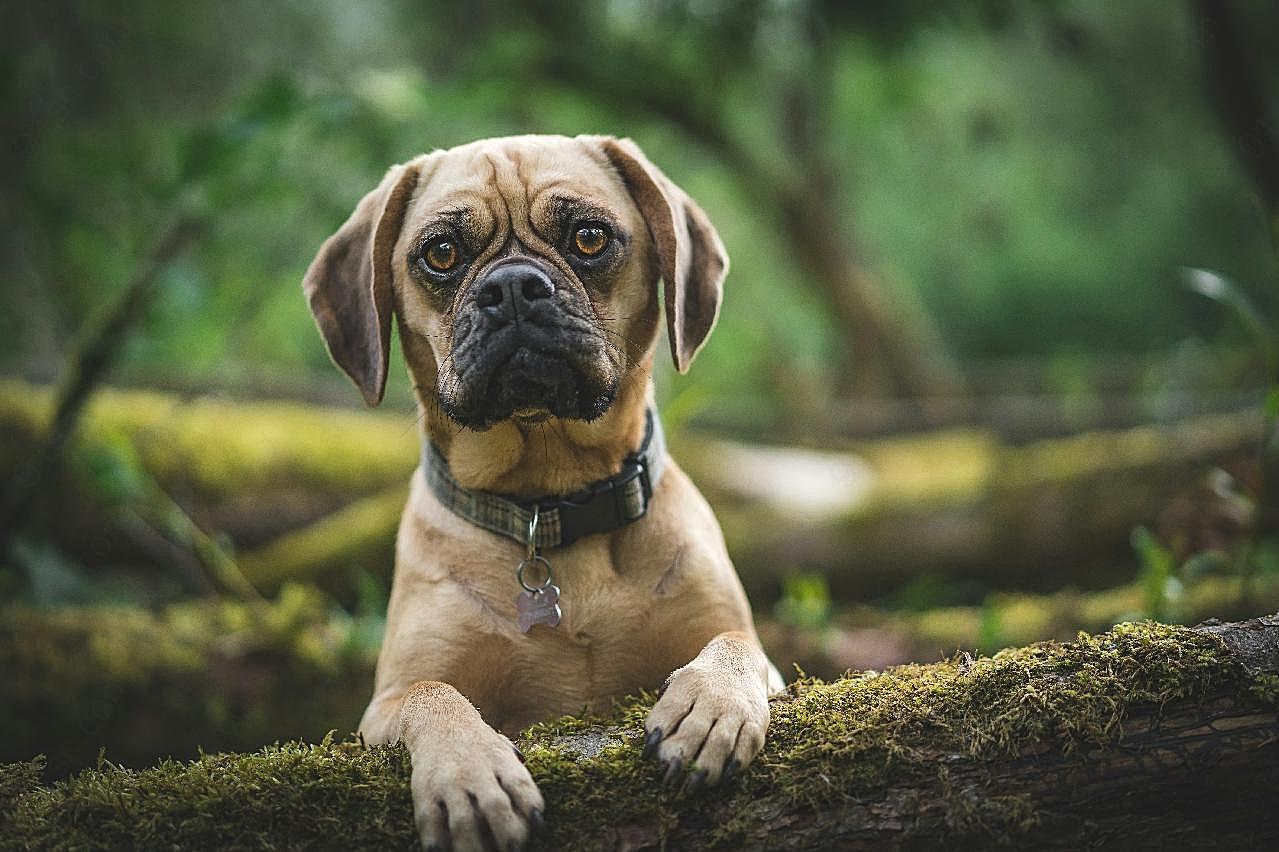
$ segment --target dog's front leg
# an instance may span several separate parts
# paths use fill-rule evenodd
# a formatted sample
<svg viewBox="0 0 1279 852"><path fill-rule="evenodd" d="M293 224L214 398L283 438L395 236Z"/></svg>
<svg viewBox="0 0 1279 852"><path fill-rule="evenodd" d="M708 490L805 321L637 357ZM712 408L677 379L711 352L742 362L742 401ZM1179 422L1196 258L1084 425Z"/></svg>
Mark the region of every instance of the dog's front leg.
<svg viewBox="0 0 1279 852"><path fill-rule="evenodd" d="M522 846L531 828L541 824L545 801L511 741L484 722L476 708L451 685L433 681L419 681L398 696L393 694L377 696L366 712L360 728L369 744L398 740L405 743L412 760L411 790L417 827L423 848L444 850L512 849Z"/></svg>
<svg viewBox="0 0 1279 852"><path fill-rule="evenodd" d="M768 701L770 664L755 638L741 632L725 632L712 639L694 660L670 674L661 695L646 720L645 755L655 754L665 769L664 782L671 783L686 769L690 770L687 783L692 792L705 783L715 785L749 763L762 748L770 716Z"/></svg>

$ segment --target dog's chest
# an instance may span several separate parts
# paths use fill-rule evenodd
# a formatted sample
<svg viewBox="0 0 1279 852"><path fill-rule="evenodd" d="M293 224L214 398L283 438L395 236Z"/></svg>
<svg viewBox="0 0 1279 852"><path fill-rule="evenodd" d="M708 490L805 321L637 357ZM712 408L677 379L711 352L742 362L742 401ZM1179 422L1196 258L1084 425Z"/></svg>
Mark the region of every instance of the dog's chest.
<svg viewBox="0 0 1279 852"><path fill-rule="evenodd" d="M441 680L455 686L474 703L488 722L510 734L537 720L580 711L586 705L607 707L611 699L658 688L671 671L688 662L712 636L724 630L749 628L748 610L723 606L722 584L714 574L711 559L675 527L670 531L638 528L624 539L587 538L566 549L545 549L559 593L562 618L556 627L535 623L527 633L520 630L516 600L523 591L515 575L519 557L509 546L491 549L455 547L451 538L438 541L402 536L402 554L430 554L418 571L405 570L396 597L410 603L393 610L392 622L409 621L414 627L396 631L396 645L410 650L403 680Z"/></svg>
<svg viewBox="0 0 1279 852"><path fill-rule="evenodd" d="M549 715L577 712L584 706L601 704L617 697L658 686L671 669L686 661L667 651L661 637L654 635L656 605L647 580L607 569L597 560L588 567L564 565L555 578L560 588L561 622L555 627L537 623L527 633L507 632L509 659L502 685L492 696L494 723L505 729L515 729Z"/></svg>

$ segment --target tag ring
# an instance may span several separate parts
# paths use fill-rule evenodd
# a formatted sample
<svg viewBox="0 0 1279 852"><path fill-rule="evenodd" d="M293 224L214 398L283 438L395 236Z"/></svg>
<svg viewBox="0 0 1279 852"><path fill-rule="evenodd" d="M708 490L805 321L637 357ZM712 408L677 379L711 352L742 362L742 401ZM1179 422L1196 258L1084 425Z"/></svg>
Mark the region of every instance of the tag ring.
<svg viewBox="0 0 1279 852"><path fill-rule="evenodd" d="M528 526L527 541L527 550L526 561L532 560L538 558L536 542L536 534L539 521L540 512L540 508L538 504L534 503Z"/></svg>
<svg viewBox="0 0 1279 852"><path fill-rule="evenodd" d="M517 580L526 591L536 594L542 592L552 584L551 566L548 560L539 555L535 555L528 559L522 560L517 567ZM540 563L546 573L546 578L540 585L534 586L528 584L524 578L524 573L527 566Z"/></svg>

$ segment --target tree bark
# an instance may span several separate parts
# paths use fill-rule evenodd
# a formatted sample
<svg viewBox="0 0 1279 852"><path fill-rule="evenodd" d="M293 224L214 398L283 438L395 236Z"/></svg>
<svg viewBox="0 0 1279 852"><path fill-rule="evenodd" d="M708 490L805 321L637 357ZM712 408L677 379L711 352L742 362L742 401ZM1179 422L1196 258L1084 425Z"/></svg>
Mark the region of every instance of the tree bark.
<svg viewBox="0 0 1279 852"><path fill-rule="evenodd" d="M801 681L774 702L769 740L761 757L724 789L693 795L660 786L657 767L639 757L645 699L618 707L610 716L560 720L531 728L519 740L531 771L547 798L547 827L532 845L547 849L829 849L986 848L1007 842L1018 848L1272 848L1279 838L1273 798L1279 765L1279 615L1240 623L1181 628L1148 623L1124 626L1068 644L1046 643L976 659L966 655L947 662L854 674L834 682ZM315 747L289 743L252 755L222 755L135 772L107 766L53 788L36 787L32 764L12 765L0 778L0 845L18 848L144 846L412 847L415 839L408 795L406 754L398 747L366 749L327 742Z"/></svg>

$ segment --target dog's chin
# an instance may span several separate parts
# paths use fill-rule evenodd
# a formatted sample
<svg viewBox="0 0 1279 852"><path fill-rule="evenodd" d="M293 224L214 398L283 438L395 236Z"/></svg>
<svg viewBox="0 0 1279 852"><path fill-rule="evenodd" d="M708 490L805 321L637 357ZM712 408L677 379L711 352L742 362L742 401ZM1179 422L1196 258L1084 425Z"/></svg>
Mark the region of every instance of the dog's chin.
<svg viewBox="0 0 1279 852"><path fill-rule="evenodd" d="M440 393L440 405L445 414L460 425L477 430L486 429L499 422L513 420L523 423L539 423L552 417L588 421L596 419L608 411L615 399L618 384L585 375L563 359L521 349L481 387L462 384L451 394Z"/></svg>

